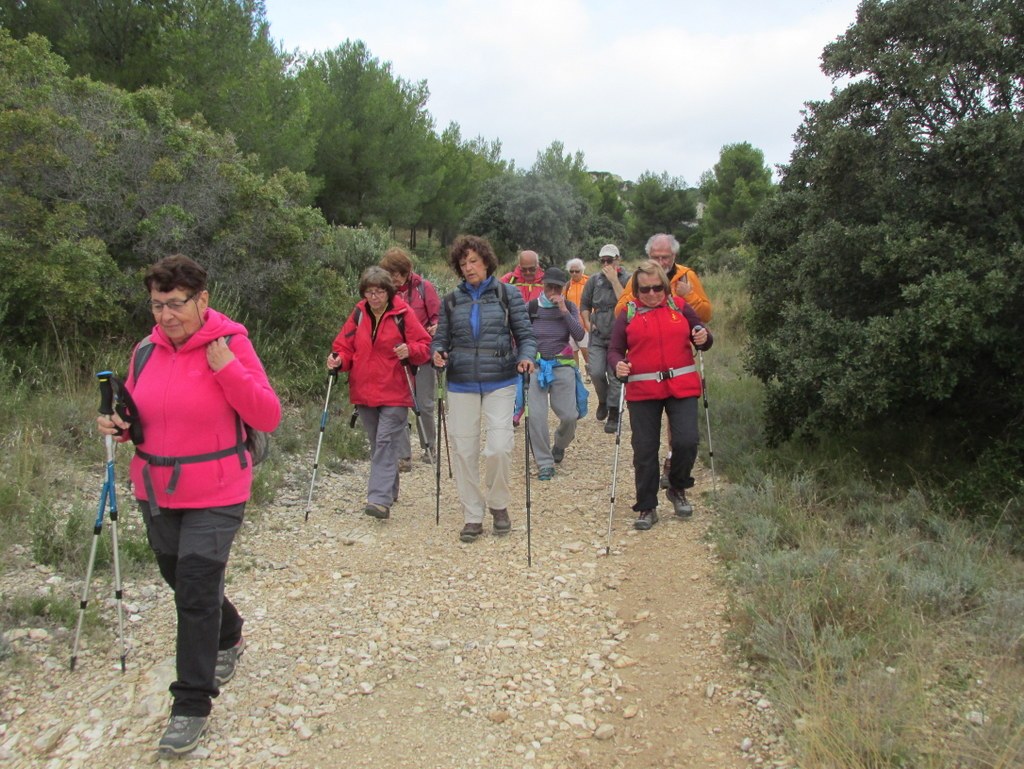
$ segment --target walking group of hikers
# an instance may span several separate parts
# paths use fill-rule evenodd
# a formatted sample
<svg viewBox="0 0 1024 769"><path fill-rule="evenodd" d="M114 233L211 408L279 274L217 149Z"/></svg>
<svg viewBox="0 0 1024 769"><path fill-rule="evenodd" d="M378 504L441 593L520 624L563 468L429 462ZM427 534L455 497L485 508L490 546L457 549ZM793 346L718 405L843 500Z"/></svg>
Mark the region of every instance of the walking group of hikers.
<svg viewBox="0 0 1024 769"><path fill-rule="evenodd" d="M578 419L587 412L587 391L578 365L581 355L598 398L596 416L616 438L616 469L624 403L629 408L636 492L634 528L647 531L657 522L658 490L663 487L677 517L689 517L694 510L687 498L698 446L697 399L703 388L693 353L711 348L711 305L694 271L674 262L680 246L673 236L659 233L648 240L645 259L630 276L622 269L619 249L610 243L599 250L600 272L587 278L580 258L543 271L537 252L521 251L515 270L497 278L498 259L483 237L460 235L450 249L449 264L460 283L444 298L418 273L405 250L392 248L359 278L360 301L342 325L326 361L330 375L320 437L322 441L333 377L348 372L349 398L366 433L371 452L365 514L387 520L399 495L401 473L414 462L407 413L414 409L424 462L433 462L440 483L439 435L449 439L449 460L464 518L458 539L473 543L489 518L494 535L510 533L510 471L515 428L525 416L528 464L531 450L539 481L551 481L574 439ZM123 384L107 372L100 375L104 396L98 426L108 445L108 475L112 474L112 440L134 442L130 479L161 574L174 592L177 615L177 679L171 686L171 717L158 746L162 754L185 754L198 746L220 687L231 679L245 646L242 618L225 594L225 568L251 492L254 437L277 428L282 408L243 326L209 307L206 271L189 257L174 254L153 265L143 278L156 325L135 351ZM658 463L662 412L668 419L669 453L663 467ZM116 504L109 478L117 596L121 599L116 550ZM559 421L552 437L548 422L549 408ZM91 557L82 604L84 611L92 565Z"/></svg>

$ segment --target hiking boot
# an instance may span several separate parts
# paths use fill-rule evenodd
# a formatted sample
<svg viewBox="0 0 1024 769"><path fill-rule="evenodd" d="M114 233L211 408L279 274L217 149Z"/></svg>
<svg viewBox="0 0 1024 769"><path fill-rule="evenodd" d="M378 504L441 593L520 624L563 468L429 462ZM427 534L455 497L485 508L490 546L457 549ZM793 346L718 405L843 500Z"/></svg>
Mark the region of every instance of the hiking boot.
<svg viewBox="0 0 1024 769"><path fill-rule="evenodd" d="M670 487L669 475L670 467L670 457L663 460L662 475L661 473L659 484L661 489L669 489Z"/></svg>
<svg viewBox="0 0 1024 769"><path fill-rule="evenodd" d="M246 645L244 637L241 637L235 645L227 649L218 651L215 672L215 677L218 687L222 686L234 678L238 661L242 655Z"/></svg>
<svg viewBox="0 0 1024 769"><path fill-rule="evenodd" d="M434 462L433 453L433 448L429 446L424 452L422 456L422 462L431 466Z"/></svg>
<svg viewBox="0 0 1024 769"><path fill-rule="evenodd" d="M634 528L641 531L651 529L653 525L658 522L658 518L656 510L649 510L641 511L634 523Z"/></svg>
<svg viewBox="0 0 1024 769"><path fill-rule="evenodd" d="M608 411L607 421L605 422L604 431L609 434L615 434L618 429L618 425L620 416L618 408L612 406Z"/></svg>
<svg viewBox="0 0 1024 769"><path fill-rule="evenodd" d="M604 421L608 415L608 408L606 404L602 402L599 402L595 415L596 419L599 421Z"/></svg>
<svg viewBox="0 0 1024 769"><path fill-rule="evenodd" d="M386 519L390 517L390 509L382 505L374 503L367 503L364 509L364 514L380 519Z"/></svg>
<svg viewBox="0 0 1024 769"><path fill-rule="evenodd" d="M693 508L687 499L684 490L667 489L666 496L673 506L675 515L680 518L688 518L692 516L693 512Z"/></svg>
<svg viewBox="0 0 1024 769"><path fill-rule="evenodd" d="M489 509L493 519L493 530L495 535L501 535L509 533L511 529L511 521L507 509Z"/></svg>
<svg viewBox="0 0 1024 769"><path fill-rule="evenodd" d="M560 463L563 461L565 454L565 448L555 446L552 450L553 459L555 463Z"/></svg>
<svg viewBox="0 0 1024 769"><path fill-rule="evenodd" d="M399 460L398 465L398 471L401 473L406 473L411 471L413 467L411 457L409 458L403 458Z"/></svg>
<svg viewBox="0 0 1024 769"><path fill-rule="evenodd" d="M159 753L165 755L180 755L190 752L196 748L207 726L208 718L203 716L190 716L172 715L158 746Z"/></svg>
<svg viewBox="0 0 1024 769"><path fill-rule="evenodd" d="M483 528L482 523L466 523L460 533L459 537L462 542L473 542L482 534Z"/></svg>
<svg viewBox="0 0 1024 769"><path fill-rule="evenodd" d="M555 474L555 467L541 467L538 472L538 480L543 481L547 481L552 480Z"/></svg>

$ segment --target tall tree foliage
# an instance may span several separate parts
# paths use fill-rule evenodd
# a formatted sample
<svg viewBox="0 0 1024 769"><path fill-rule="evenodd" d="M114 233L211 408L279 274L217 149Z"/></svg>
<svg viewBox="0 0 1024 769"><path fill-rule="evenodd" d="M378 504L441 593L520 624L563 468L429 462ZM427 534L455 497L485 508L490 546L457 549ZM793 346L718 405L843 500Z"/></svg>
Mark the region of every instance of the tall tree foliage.
<svg viewBox="0 0 1024 769"><path fill-rule="evenodd" d="M705 209L699 225L702 246L705 250L712 251L737 245L743 240L742 229L772 193L771 171L766 167L763 152L746 142L723 146L718 163L701 178L700 189L705 201Z"/></svg>
<svg viewBox="0 0 1024 769"><path fill-rule="evenodd" d="M467 141L463 139L459 125L452 122L442 133L437 142L435 160L443 176L432 197L425 202L419 224L427 228L428 237L436 232L442 244L450 243L459 227L477 203L485 181L505 173L508 165L501 158L501 145L498 140L488 141L480 137Z"/></svg>
<svg viewBox="0 0 1024 769"><path fill-rule="evenodd" d="M433 120L425 108L429 93L424 80L414 84L392 75L390 63L382 63L373 57L364 43L347 41L336 49L311 57L301 76L315 106L314 126L319 138L314 172L323 180L318 202L326 217L334 223L353 224L377 222L389 225L411 226L419 221L422 206L435 196L443 178L436 161L436 143L432 140Z"/></svg>
<svg viewBox="0 0 1024 769"><path fill-rule="evenodd" d="M505 255L523 249L537 250L548 264L563 260L577 253L579 244L585 233L585 222L590 209L569 184L534 172L524 173L510 173L493 179L485 185L479 202L464 224L466 230L490 237Z"/></svg>
<svg viewBox="0 0 1024 769"><path fill-rule="evenodd" d="M319 213L301 203L309 194L304 175L287 172L264 178L229 137L175 119L166 93L145 89L132 94L85 79L69 79L64 62L49 51L45 40L34 35L19 43L0 28L0 269L6 277L0 289L0 330L4 340L20 345L39 338L41 328L59 338L75 333L105 335L147 328L153 319L143 309L138 278L143 267L176 250L195 256L208 268L223 295L230 292L240 317L251 316L262 326L309 339L336 324L336 306L317 297L342 297L338 273L344 274L344 260L335 258L340 237L328 228Z"/></svg>
<svg viewBox="0 0 1024 769"><path fill-rule="evenodd" d="M200 112L213 128L230 131L243 151L256 153L264 169L307 170L312 164L315 138L308 129L310 114L308 100L289 70L294 58L278 50L270 37L262 0L32 0L0 0L0 23L19 39L30 33L42 34L69 64L71 74L87 76L130 91L159 85L172 93L176 114L187 119Z"/></svg>
<svg viewBox="0 0 1024 769"><path fill-rule="evenodd" d="M674 234L680 242L684 242L692 231L685 225L695 219L696 207L683 179L671 176L666 172L658 175L646 170L637 180L630 193L630 219L629 230L630 246L639 250L651 235L660 232Z"/></svg>
<svg viewBox="0 0 1024 769"><path fill-rule="evenodd" d="M823 52L823 70L834 78L852 78L827 101L811 104L777 195L759 214L751 230L761 253L752 275L751 369L766 383L768 424L773 438L820 430L843 431L878 423L890 428L934 417L960 426L960 438L976 445L1007 432L1019 438L1024 417L1024 360L1019 353L1024 323L1024 191L1019 172L1024 165L1024 5L1010 0L866 0L859 9L856 24Z"/></svg>

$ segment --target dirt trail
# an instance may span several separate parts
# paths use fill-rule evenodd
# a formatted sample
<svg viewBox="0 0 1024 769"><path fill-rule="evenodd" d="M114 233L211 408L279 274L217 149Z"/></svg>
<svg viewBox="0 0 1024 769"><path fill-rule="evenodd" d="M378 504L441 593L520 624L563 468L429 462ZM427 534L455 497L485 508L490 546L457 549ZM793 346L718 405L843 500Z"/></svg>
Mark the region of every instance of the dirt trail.
<svg viewBox="0 0 1024 769"><path fill-rule="evenodd" d="M628 430L624 428L611 554L605 554L614 440L591 415L585 419L553 482L532 481L532 566L527 566L522 429L517 429L512 514L515 530L507 537L484 536L471 545L457 541L461 520L453 482L443 478L440 525L434 524L433 469L421 463L402 477L401 499L386 523L362 515L366 462L321 476L310 521L303 523L311 457L290 468L289 483L272 506L251 512L232 558L228 591L246 618L247 649L236 676L215 703L210 730L194 757L210 767L514 767L518 768L787 766L768 703L727 650L726 595L719 582L715 552L708 542L710 478L699 468L693 520L675 521L662 503L662 521L646 533L631 529L632 472ZM112 612L89 638L74 673L68 672L69 634L21 631L7 633L18 655L0 668L0 766L131 767L160 762L154 750L169 706L166 687L173 675L173 603L154 573L152 581L125 583L131 649L127 674L119 674ZM57 580L22 556L19 568L3 576L3 589L63 590L77 597L81 583ZM95 596L109 595L109 575L96 575ZM327 429L349 429L336 416Z"/></svg>

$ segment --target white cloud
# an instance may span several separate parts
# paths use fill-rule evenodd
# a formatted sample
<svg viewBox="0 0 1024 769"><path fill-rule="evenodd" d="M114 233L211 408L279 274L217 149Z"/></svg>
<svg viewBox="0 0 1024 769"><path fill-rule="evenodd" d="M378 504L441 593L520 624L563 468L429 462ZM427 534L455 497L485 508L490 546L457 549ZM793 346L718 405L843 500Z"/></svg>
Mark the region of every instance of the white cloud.
<svg viewBox="0 0 1024 769"><path fill-rule="evenodd" d="M441 129L452 120L460 124L463 135L501 139L505 155L522 167L531 166L537 153L557 138L571 151L583 150L590 166L633 179L646 169L682 176L692 185L716 162L722 145L745 140L764 151L770 165L787 161L803 103L827 95L830 85L818 69L820 51L853 21L856 0L762 3L746 0L718 4L637 2L632 4L595 0L447 0L441 3L412 3L388 0L372 4L319 5L317 0L272 0L267 3L272 34L280 39L279 24L303 33L284 33L286 46L307 50L333 48L347 38L364 40L375 57L393 63L394 73L410 81L427 80L432 95L428 107Z"/></svg>

